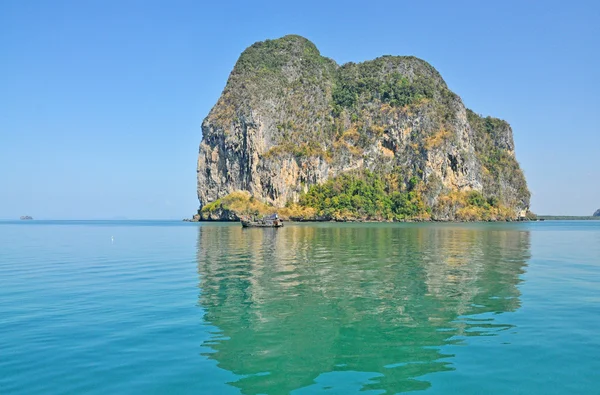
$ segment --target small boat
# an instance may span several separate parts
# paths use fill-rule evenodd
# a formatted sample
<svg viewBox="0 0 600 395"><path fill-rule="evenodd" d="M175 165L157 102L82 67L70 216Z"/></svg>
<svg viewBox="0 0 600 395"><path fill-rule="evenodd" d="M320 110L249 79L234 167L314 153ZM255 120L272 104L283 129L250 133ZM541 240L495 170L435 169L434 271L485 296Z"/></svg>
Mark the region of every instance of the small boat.
<svg viewBox="0 0 600 395"><path fill-rule="evenodd" d="M268 216L264 216L261 218L256 218L255 216L243 218L240 220L243 228L252 227L273 227L277 228L283 226L283 221L279 218L277 214L273 214Z"/></svg>
<svg viewBox="0 0 600 395"><path fill-rule="evenodd" d="M21 216L20 219L21 220L32 220L34 219L30 216L26 215L25 216Z"/></svg>

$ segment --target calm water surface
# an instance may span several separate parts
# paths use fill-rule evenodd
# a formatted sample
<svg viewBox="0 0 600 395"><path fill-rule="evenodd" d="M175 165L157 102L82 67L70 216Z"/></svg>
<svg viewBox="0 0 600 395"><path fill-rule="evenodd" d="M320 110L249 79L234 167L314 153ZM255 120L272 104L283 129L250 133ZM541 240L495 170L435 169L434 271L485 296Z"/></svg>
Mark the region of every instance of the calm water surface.
<svg viewBox="0 0 600 395"><path fill-rule="evenodd" d="M440 394L600 394L600 221L516 224L291 224L281 229L243 229L237 224L200 224L142 221L22 221L0 223L0 394L8 394L346 394L390 394L411 391Z"/></svg>

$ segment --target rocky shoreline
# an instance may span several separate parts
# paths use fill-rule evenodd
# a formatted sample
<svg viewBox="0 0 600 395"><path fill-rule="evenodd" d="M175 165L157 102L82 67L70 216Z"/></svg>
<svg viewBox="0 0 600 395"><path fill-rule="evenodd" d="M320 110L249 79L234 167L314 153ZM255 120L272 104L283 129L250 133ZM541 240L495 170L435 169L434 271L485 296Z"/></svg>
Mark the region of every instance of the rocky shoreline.
<svg viewBox="0 0 600 395"><path fill-rule="evenodd" d="M344 219L322 218L309 219L299 218L293 218L285 219L286 222L307 223L323 223L327 222L334 223L479 223L497 223L520 222L533 222L544 221L544 219L540 219L533 217L521 217L517 219L495 220L471 220L473 221L459 220L421 219L387 220L357 219ZM218 222L226 223L231 222L238 222L242 219L235 214L229 219L221 218L223 219L202 218L198 213L191 218L184 218L182 222L207 222L205 223Z"/></svg>

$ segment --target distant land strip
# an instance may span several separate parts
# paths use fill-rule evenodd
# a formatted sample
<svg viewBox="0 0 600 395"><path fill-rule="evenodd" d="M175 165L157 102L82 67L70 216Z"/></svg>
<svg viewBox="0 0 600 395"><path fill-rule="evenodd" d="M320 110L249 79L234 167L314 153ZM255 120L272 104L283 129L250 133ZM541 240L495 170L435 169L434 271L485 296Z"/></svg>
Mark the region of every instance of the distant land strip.
<svg viewBox="0 0 600 395"><path fill-rule="evenodd" d="M588 216L564 216L542 215L537 215L538 219L543 220L600 220L600 217Z"/></svg>

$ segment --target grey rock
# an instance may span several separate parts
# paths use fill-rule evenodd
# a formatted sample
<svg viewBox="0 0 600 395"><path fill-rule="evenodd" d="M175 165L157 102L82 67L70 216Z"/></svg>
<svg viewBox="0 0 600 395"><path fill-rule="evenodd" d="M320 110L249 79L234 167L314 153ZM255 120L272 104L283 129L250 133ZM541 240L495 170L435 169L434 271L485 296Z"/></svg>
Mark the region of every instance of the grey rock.
<svg viewBox="0 0 600 395"><path fill-rule="evenodd" d="M405 182L415 175L427 184L427 203L434 208L440 194L455 190L463 191L474 190L499 200L516 211L528 210L530 196L523 174L515 158L512 130L506 122L491 118L484 118L466 109L460 97L450 91L437 71L425 61L412 57L385 56L369 62L339 66L332 60L321 56L313 43L299 36L286 36L280 39L256 43L243 52L230 75L222 95L203 122L197 169L197 190L200 208L236 190L249 191L253 196L277 207L283 207L288 201L295 202L311 186L347 171L358 169L396 173ZM396 75L411 81L421 78L429 81L434 90L432 98L420 101L416 106L391 106L378 99L374 100L357 95L353 111L336 106L333 94L341 78L355 77L357 81L381 81ZM217 214L213 213L203 220L230 219L236 215L222 210ZM452 208L434 213L434 219L453 220Z"/></svg>

